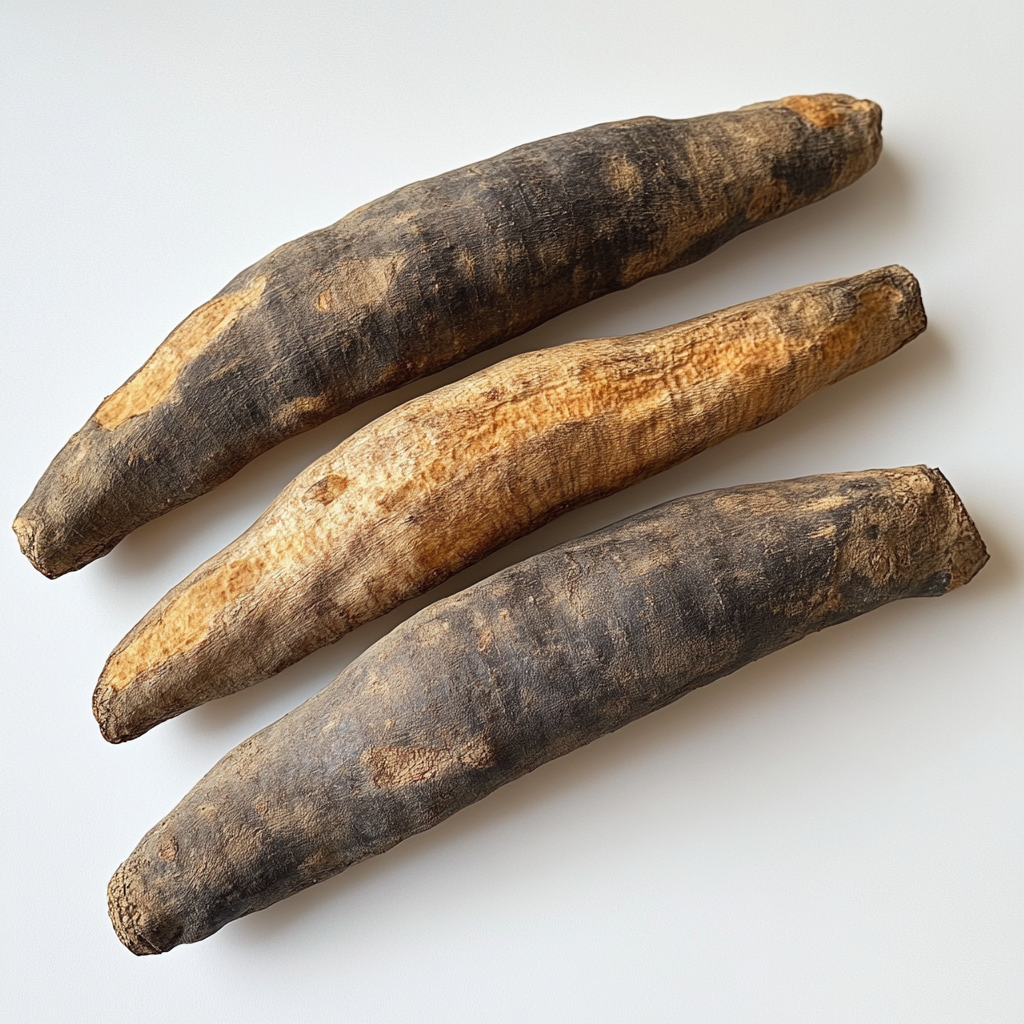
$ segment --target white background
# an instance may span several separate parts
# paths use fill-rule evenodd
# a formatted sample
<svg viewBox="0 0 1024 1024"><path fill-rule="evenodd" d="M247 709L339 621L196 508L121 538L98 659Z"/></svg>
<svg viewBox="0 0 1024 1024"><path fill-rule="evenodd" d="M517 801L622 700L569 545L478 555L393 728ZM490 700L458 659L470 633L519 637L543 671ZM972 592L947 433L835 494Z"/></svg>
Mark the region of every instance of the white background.
<svg viewBox="0 0 1024 1024"><path fill-rule="evenodd" d="M57 449L187 313L270 249L396 187L534 139L603 121L642 115L690 116L799 92L846 91L883 104L885 151L877 168L846 192L737 239L703 262L568 313L519 340L359 409L266 455L215 492L141 529L101 562L51 583L19 556L13 534L3 539L3 963L8 1021L341 1022L1018 1022L1023 1019L1022 762L1021 323L1021 17L1018 3L815 2L811 0L489 3L174 2L163 4L15 0L3 13L3 517L8 523ZM228 748L320 688L350 659L412 611L530 554L681 493L757 480L923 462L943 468L975 517L993 557L974 583L939 600L906 601L808 639L525 778L389 853L187 948L138 960L119 945L106 919L105 881L142 835ZM898 261L919 275L932 326L891 359L814 397L783 418L620 495L565 517L405 607L252 690L198 709L121 748L104 744L89 713L92 685L110 648L167 589L246 527L294 474L363 423L403 400L516 352L584 337L649 329L762 294Z"/></svg>

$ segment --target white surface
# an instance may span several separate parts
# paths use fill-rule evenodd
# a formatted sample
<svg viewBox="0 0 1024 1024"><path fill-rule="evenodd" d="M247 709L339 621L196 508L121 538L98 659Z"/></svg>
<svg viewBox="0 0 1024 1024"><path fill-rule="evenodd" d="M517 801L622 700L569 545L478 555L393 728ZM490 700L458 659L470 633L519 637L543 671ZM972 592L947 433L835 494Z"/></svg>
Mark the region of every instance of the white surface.
<svg viewBox="0 0 1024 1024"><path fill-rule="evenodd" d="M1022 927L1021 482L1021 15L1017 3L801 2L422 4L7 2L4 18L3 510L7 523L61 444L185 314L268 250L398 186L533 139L624 116L689 116L798 92L844 91L877 99L884 107L885 152L876 170L839 196L748 234L696 265L574 311L515 342L358 410L268 454L214 493L138 531L103 561L53 583L34 573L9 533L0 546L4 584L4 973L8 1021L375 1022L379 1021L1016 1022L1024 1018ZM680 493L756 480L923 462L943 468L988 540L993 560L971 585L940 600L903 602L804 641L529 776L383 856L189 947L139 960L120 947L105 917L105 881L142 835L229 747L324 685L347 661L429 598L423 598L251 690L192 712L121 748L104 745L89 713L90 690L107 653L156 598L246 526L298 470L362 423L409 396L516 352L580 337L648 329L779 289L900 261L920 276L932 327L897 356L815 397L785 417L636 488L563 518L434 591L446 595L524 556Z"/></svg>

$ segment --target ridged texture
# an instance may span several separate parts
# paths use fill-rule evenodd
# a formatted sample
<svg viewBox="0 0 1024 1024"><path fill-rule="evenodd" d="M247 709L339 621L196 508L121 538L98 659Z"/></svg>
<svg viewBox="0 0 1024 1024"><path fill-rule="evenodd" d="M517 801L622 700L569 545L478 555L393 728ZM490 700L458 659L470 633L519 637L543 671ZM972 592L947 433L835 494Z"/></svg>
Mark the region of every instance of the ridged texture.
<svg viewBox="0 0 1024 1024"><path fill-rule="evenodd" d="M677 122L650 117L601 125L529 144L484 161L402 188L353 212L335 224L284 245L242 273L177 327L144 367L107 400L55 458L13 524L23 551L43 574L55 578L104 554L136 527L210 490L269 448L364 401L506 340L591 299L699 259L740 232L824 197L852 182L874 165L881 148L881 111L869 101L831 94L786 100Z"/></svg>
<svg viewBox="0 0 1024 1024"><path fill-rule="evenodd" d="M987 559L984 544L952 488L938 470L916 467L819 476L727 489L681 498L524 561L419 612L366 651L320 693L228 753L142 841L110 882L110 914L120 940L136 954L156 953L208 936L227 923L306 888L427 828L552 758L558 757L804 636L902 597L937 596L969 581Z"/></svg>
<svg viewBox="0 0 1024 1024"><path fill-rule="evenodd" d="M644 335L580 342L515 357L404 405L370 423L300 474L246 533L180 583L130 632L108 659L95 693L94 708L105 738L115 742L133 738L162 720L267 677L566 511L639 481L738 433L770 421L819 389L890 354L924 328L925 320L916 280L904 268L888 267L851 278L801 287Z"/></svg>

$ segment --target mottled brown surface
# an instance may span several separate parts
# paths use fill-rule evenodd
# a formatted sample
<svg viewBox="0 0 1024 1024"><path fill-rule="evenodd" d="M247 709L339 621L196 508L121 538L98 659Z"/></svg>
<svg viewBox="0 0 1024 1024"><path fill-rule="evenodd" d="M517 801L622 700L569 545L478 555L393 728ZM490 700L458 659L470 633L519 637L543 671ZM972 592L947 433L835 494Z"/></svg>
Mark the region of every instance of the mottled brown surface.
<svg viewBox="0 0 1024 1024"><path fill-rule="evenodd" d="M94 706L105 737L114 742L135 737L166 718L265 678L564 512L639 481L738 433L768 422L818 390L890 354L921 331L926 324L916 281L905 269L890 266L851 278L798 288L645 334L580 342L517 356L406 404L370 423L300 474L247 532L176 587L137 625L110 656L97 688Z"/></svg>
<svg viewBox="0 0 1024 1024"><path fill-rule="evenodd" d="M509 781L804 636L899 598L940 595L970 580L987 559L984 543L942 473L919 466L751 485L681 498L529 559L418 613L370 648L319 694L231 751L142 841L110 881L110 916L121 941L136 954L155 953L200 940L236 918L260 910L430 827Z"/></svg>
<svg viewBox="0 0 1024 1024"><path fill-rule="evenodd" d="M349 214L334 225L285 244L236 277L220 294L185 320L138 373L106 400L53 461L14 524L22 550L50 578L81 567L109 550L133 529L211 489L277 443L371 398L522 333L593 298L694 261L750 227L816 201L856 180L875 163L881 148L881 110L869 101L828 94L788 99L677 122L650 117L601 125L534 143L396 191Z"/></svg>

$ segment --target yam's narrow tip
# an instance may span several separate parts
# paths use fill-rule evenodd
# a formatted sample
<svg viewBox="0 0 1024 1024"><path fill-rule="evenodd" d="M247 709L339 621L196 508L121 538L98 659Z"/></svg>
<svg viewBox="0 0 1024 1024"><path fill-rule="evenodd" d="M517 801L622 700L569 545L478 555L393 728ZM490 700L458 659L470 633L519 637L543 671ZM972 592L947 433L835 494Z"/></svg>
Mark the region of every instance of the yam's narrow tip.
<svg viewBox="0 0 1024 1024"><path fill-rule="evenodd" d="M102 737L109 743L118 744L134 739L144 734L151 726L140 728L134 723L126 722L117 710L118 694L110 687L104 684L101 678L93 694L92 706L93 714L99 726Z"/></svg>
<svg viewBox="0 0 1024 1024"><path fill-rule="evenodd" d="M138 956L159 954L173 947L159 948L145 933L143 919L132 897L130 861L126 861L119 867L108 884L108 913L118 939L133 953Z"/></svg>
<svg viewBox="0 0 1024 1024"><path fill-rule="evenodd" d="M55 579L64 574L68 569L60 566L51 564L47 558L45 551L40 543L40 530L38 520L19 514L12 524L12 528L17 537L22 554L27 558L34 568L49 579Z"/></svg>

